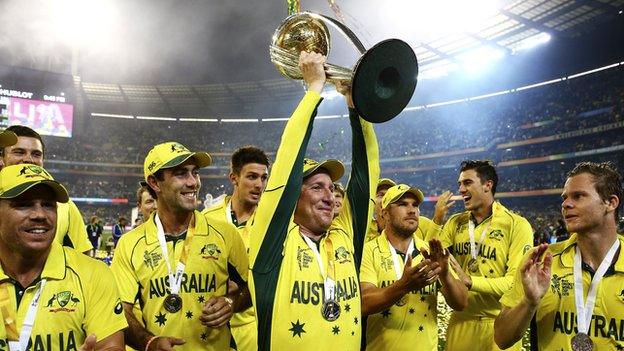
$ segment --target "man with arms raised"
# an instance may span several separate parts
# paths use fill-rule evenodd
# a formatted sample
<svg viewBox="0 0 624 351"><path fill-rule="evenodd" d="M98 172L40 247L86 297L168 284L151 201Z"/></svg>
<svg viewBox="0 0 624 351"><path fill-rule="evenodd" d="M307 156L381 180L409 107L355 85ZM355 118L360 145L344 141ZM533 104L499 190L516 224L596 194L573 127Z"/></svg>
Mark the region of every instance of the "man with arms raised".
<svg viewBox="0 0 624 351"><path fill-rule="evenodd" d="M512 212L493 199L499 179L496 171L490 161L464 161L461 165L458 181L459 191L464 201L466 211L450 217L444 226L440 238L443 246L449 248L456 259L451 259L451 264L469 290L467 308L462 311L453 311L448 325L446 350L453 351L498 350L493 337L493 328L494 320L500 311L499 299L510 287L515 273L523 254L531 248L533 237L531 226L526 219ZM517 343L513 349L521 349L521 343Z"/></svg>
<svg viewBox="0 0 624 351"><path fill-rule="evenodd" d="M260 149L253 146L246 146L236 150L232 155L229 179L234 188L232 195L225 197L221 203L203 211L208 220L226 221L236 227L247 249L249 248L249 236L246 223L255 210L267 183L269 162L267 155ZM237 351L257 350L257 327L253 310L250 308L240 313L235 313L230 322L234 341Z"/></svg>
<svg viewBox="0 0 624 351"><path fill-rule="evenodd" d="M341 214L333 220L334 200L334 184L344 173L343 164L336 160L317 162L304 158L321 93L326 80L324 68L325 59L321 54L301 52L299 63L308 91L286 125L266 189L250 222L250 261L252 269L252 292L258 325L258 350L326 350L336 347L346 350L359 350L361 335L361 301L357 273L369 218L372 214L372 200L378 177L378 150L375 135L371 124L359 118L350 101L350 95L343 84L338 84L338 89L346 95L350 110L350 119L352 134L352 169Z"/></svg>
<svg viewBox="0 0 624 351"><path fill-rule="evenodd" d="M568 232L574 233L569 239L552 245L542 244L526 256L516 275L513 287L501 299L503 308L495 323L495 338L498 345L505 349L522 338L530 323L532 350L624 350L624 252L621 247L624 239L615 232L623 194L621 184L622 179L613 165L609 163L584 162L577 165L568 175L562 194L562 212Z"/></svg>
<svg viewBox="0 0 624 351"><path fill-rule="evenodd" d="M86 341L81 350L123 350L124 338L122 330L127 326L116 285L111 273L104 263L94 260L71 248L63 247L54 239L56 224L56 203L66 203L69 198L66 189L57 182L40 166L23 164L4 167L0 173L0 309L3 321L0 331L0 350L75 350Z"/></svg>
<svg viewBox="0 0 624 351"><path fill-rule="evenodd" d="M467 289L457 277L452 275L448 260L449 254L436 239L430 240L429 245L416 235L419 224L419 206L424 198L423 193L418 189L401 183L389 189L382 199L382 211L386 226L380 236L365 244L360 275L362 298L362 315L367 317L366 350L414 350L414 345L423 350L437 350L438 335L437 318L437 280L441 282L441 291L449 305L454 309L461 310L467 305Z"/></svg>
<svg viewBox="0 0 624 351"><path fill-rule="evenodd" d="M232 314L248 307L250 301L245 281L248 270L248 260L243 244L235 229L224 222L210 222L196 209L200 187L199 169L208 166L212 160L206 152L192 152L178 142L166 142L152 147L144 162L144 175L150 191L157 200L157 208L146 222L120 237L111 268L118 283L129 327L125 332L127 344L138 350L170 350L177 345L176 350L224 350L229 347L230 333L226 325ZM137 296L142 310L144 327L135 319L132 309ZM241 287L237 294L227 292L228 278L234 281Z"/></svg>
<svg viewBox="0 0 624 351"><path fill-rule="evenodd" d="M70 200L65 203L59 203L57 207L57 217L56 240L65 246L71 247L88 255L93 248L86 232L86 226L79 210L73 201ZM44 159L45 146L41 137L38 133L29 127L18 125L13 125L6 129L18 135L17 142L13 145L4 147L2 157L5 166L21 164L34 164L43 167Z"/></svg>

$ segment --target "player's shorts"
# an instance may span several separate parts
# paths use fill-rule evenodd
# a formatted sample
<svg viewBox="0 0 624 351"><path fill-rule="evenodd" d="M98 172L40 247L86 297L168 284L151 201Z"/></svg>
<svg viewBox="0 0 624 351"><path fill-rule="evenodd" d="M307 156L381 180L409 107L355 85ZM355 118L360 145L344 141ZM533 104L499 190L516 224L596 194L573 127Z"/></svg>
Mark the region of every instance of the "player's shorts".
<svg viewBox="0 0 624 351"><path fill-rule="evenodd" d="M447 340L445 350L450 351L500 351L494 340L494 318L485 317L475 318L467 318L453 313L449 321L446 336ZM518 351L522 350L522 341L520 341L506 350Z"/></svg>
<svg viewBox="0 0 624 351"><path fill-rule="evenodd" d="M231 328L231 333L235 343L237 351L257 351L258 347L257 336L257 325L255 321L253 322Z"/></svg>

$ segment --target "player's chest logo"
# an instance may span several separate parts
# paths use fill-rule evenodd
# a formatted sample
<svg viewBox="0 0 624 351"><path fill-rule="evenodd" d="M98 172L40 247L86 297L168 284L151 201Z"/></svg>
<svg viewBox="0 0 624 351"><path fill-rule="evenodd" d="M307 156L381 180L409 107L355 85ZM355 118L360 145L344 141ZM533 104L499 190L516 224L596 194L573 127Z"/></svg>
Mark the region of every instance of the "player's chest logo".
<svg viewBox="0 0 624 351"><path fill-rule="evenodd" d="M222 253L220 249L217 244L212 243L211 243L204 245L200 250L200 256L204 259L209 259L218 260L221 254Z"/></svg>
<svg viewBox="0 0 624 351"><path fill-rule="evenodd" d="M303 270L303 268L308 268L313 259L313 258L309 253L310 249L307 247L303 248L301 247L297 247L297 260L298 266L300 270Z"/></svg>
<svg viewBox="0 0 624 351"><path fill-rule="evenodd" d="M570 296L570 292L574 290L574 286L573 283L567 280L567 277L561 277L556 274L554 274L551 279L551 291L555 294L557 294L559 298L563 297Z"/></svg>
<svg viewBox="0 0 624 351"><path fill-rule="evenodd" d="M45 304L44 308L53 313L62 312L74 312L79 304L81 303L81 299L72 292L70 291L63 291L54 293L45 300L42 300Z"/></svg>
<svg viewBox="0 0 624 351"><path fill-rule="evenodd" d="M145 265L152 269L153 270L158 266L162 259L162 253L157 251L155 248L152 252L150 252L146 250L144 252L143 258Z"/></svg>
<svg viewBox="0 0 624 351"><path fill-rule="evenodd" d="M394 270L394 265L393 260L391 255L387 255L389 256L382 256L380 261L381 267L385 271L387 272L392 270L393 272Z"/></svg>
<svg viewBox="0 0 624 351"><path fill-rule="evenodd" d="M349 262L351 262L351 254L345 247L341 246L339 248L335 250L335 257L334 257L337 262L341 264Z"/></svg>

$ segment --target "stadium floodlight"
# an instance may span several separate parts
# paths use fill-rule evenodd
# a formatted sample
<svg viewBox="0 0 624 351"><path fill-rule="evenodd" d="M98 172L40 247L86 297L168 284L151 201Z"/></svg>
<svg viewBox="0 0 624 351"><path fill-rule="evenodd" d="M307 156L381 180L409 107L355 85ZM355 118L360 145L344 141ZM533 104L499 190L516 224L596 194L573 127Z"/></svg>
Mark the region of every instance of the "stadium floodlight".
<svg viewBox="0 0 624 351"><path fill-rule="evenodd" d="M117 114L101 113L91 113L91 116L94 117L104 117L113 118L130 119L134 119L134 116L132 115Z"/></svg>
<svg viewBox="0 0 624 351"><path fill-rule="evenodd" d="M544 32L540 32L540 33L527 38L517 43L513 51L518 51L530 49L542 44L548 43L551 39L551 35Z"/></svg>
<svg viewBox="0 0 624 351"><path fill-rule="evenodd" d="M464 53L457 56L458 60L462 63L462 67L469 72L477 72L485 68L489 65L495 61L500 59L504 57L505 55L504 51L487 46L482 46Z"/></svg>
<svg viewBox="0 0 624 351"><path fill-rule="evenodd" d="M171 117L153 116L137 116L136 118L140 120L148 120L167 121L177 121L177 118Z"/></svg>
<svg viewBox="0 0 624 351"><path fill-rule="evenodd" d="M223 119L224 118L220 119L220 122L229 123L243 123L258 122L260 121L256 118L235 118Z"/></svg>
<svg viewBox="0 0 624 351"><path fill-rule="evenodd" d="M110 48L113 43L115 31L119 28L123 28L117 23L119 16L118 11L114 2L109 0L47 0L46 8L49 8L48 14L57 32L60 37L69 44L75 47L97 44L100 47Z"/></svg>
<svg viewBox="0 0 624 351"><path fill-rule="evenodd" d="M218 122L218 119L214 118L179 118L179 121L184 122Z"/></svg>

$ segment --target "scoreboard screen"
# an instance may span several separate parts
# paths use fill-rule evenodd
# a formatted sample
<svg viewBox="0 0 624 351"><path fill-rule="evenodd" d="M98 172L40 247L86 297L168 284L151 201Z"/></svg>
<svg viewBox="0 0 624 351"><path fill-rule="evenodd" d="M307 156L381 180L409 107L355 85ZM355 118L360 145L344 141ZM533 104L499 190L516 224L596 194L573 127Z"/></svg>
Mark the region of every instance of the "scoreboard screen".
<svg viewBox="0 0 624 351"><path fill-rule="evenodd" d="M4 129L9 126L18 124L29 126L42 135L65 137L71 137L73 128L74 92L73 79L72 75L40 71L23 68L0 65L0 128Z"/></svg>

